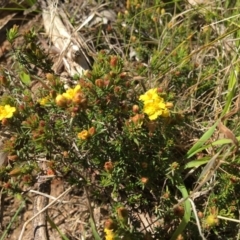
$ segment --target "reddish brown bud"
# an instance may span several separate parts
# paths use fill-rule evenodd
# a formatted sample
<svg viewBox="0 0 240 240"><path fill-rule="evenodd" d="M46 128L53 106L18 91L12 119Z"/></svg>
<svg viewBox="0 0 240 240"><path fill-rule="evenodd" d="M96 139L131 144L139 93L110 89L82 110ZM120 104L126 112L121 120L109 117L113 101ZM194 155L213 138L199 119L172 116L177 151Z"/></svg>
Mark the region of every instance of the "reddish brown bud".
<svg viewBox="0 0 240 240"><path fill-rule="evenodd" d="M12 188L12 184L9 182L7 182L3 184L3 188L6 189L11 189Z"/></svg>
<svg viewBox="0 0 240 240"><path fill-rule="evenodd" d="M3 126L7 126L9 122L7 118L3 118L1 122Z"/></svg>
<svg viewBox="0 0 240 240"><path fill-rule="evenodd" d="M110 80L104 80L104 86L108 87L109 83L110 85Z"/></svg>
<svg viewBox="0 0 240 240"><path fill-rule="evenodd" d="M79 93L75 94L75 95L72 100L73 103L76 104L80 104L83 99L83 94L82 93Z"/></svg>
<svg viewBox="0 0 240 240"><path fill-rule="evenodd" d="M116 66L118 62L118 57L116 56L111 56L110 61L110 66L112 67L116 67Z"/></svg>
<svg viewBox="0 0 240 240"><path fill-rule="evenodd" d="M48 168L46 174L49 175L55 175L55 173L53 169L49 168L49 170Z"/></svg>
<svg viewBox="0 0 240 240"><path fill-rule="evenodd" d="M141 125L143 121L144 117L144 115L142 114L137 114L129 119L131 119L131 123L132 121L135 125L139 125L140 124Z"/></svg>
<svg viewBox="0 0 240 240"><path fill-rule="evenodd" d="M62 152L62 153L64 157L64 158L68 158L69 157L69 153L66 151Z"/></svg>
<svg viewBox="0 0 240 240"><path fill-rule="evenodd" d="M158 125L157 122L151 121L147 123L147 126L150 133L153 133L156 129Z"/></svg>
<svg viewBox="0 0 240 240"><path fill-rule="evenodd" d="M115 86L114 89L114 93L116 93L116 94L120 92L121 91L121 87L119 86Z"/></svg>
<svg viewBox="0 0 240 240"><path fill-rule="evenodd" d="M160 93L164 92L163 91L162 87L158 87L160 88L157 88L157 92Z"/></svg>
<svg viewBox="0 0 240 240"><path fill-rule="evenodd" d="M102 88L104 85L104 81L101 79L96 79L95 81L95 85L99 87L100 88Z"/></svg>
<svg viewBox="0 0 240 240"><path fill-rule="evenodd" d="M174 214L179 217L183 217L184 213L184 208L181 206L176 206L173 211L174 211Z"/></svg>
<svg viewBox="0 0 240 240"><path fill-rule="evenodd" d="M105 161L104 167L105 171L109 172L110 173L113 171L114 167L113 163L110 161L106 162Z"/></svg>
<svg viewBox="0 0 240 240"><path fill-rule="evenodd" d="M199 211L197 214L199 219L203 218L204 215L203 212Z"/></svg>
<svg viewBox="0 0 240 240"><path fill-rule="evenodd" d="M22 177L22 181L25 183L30 183L32 180L32 176L29 174L27 174Z"/></svg>
<svg viewBox="0 0 240 240"><path fill-rule="evenodd" d="M121 76L119 77L123 79L127 76L127 72L123 72L122 73L121 72L119 76Z"/></svg>
<svg viewBox="0 0 240 240"><path fill-rule="evenodd" d="M141 182L145 185L149 182L149 178L145 177L141 177Z"/></svg>
<svg viewBox="0 0 240 240"><path fill-rule="evenodd" d="M46 122L42 120L40 120L39 125L40 127L44 127L46 124Z"/></svg>
<svg viewBox="0 0 240 240"><path fill-rule="evenodd" d="M134 113L138 113L139 111L139 106L137 105L133 105L132 110Z"/></svg>
<svg viewBox="0 0 240 240"><path fill-rule="evenodd" d="M91 136L92 136L96 133L96 129L93 127L91 127L88 131Z"/></svg>
<svg viewBox="0 0 240 240"><path fill-rule="evenodd" d="M104 227L109 230L113 230L116 229L116 225L112 219L107 219L104 224Z"/></svg>

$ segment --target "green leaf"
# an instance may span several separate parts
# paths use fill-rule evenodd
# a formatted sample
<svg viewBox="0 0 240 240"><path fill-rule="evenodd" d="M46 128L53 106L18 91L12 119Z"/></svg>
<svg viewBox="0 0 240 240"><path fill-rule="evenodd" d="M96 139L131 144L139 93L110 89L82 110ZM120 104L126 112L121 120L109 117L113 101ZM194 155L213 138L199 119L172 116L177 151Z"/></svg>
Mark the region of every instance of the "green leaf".
<svg viewBox="0 0 240 240"><path fill-rule="evenodd" d="M202 136L194 145L187 153L187 158L189 158L196 154L198 152L202 150L201 148L207 140L211 137L214 132L219 121L219 119L209 130L202 135Z"/></svg>
<svg viewBox="0 0 240 240"><path fill-rule="evenodd" d="M26 74L25 72L21 72L20 74L20 78L23 83L28 86L31 84L31 80L30 75Z"/></svg>
<svg viewBox="0 0 240 240"><path fill-rule="evenodd" d="M137 139L135 137L133 140L136 145L139 146L139 143Z"/></svg>
<svg viewBox="0 0 240 240"><path fill-rule="evenodd" d="M94 238L96 239L94 240L102 240L99 235L97 231L96 232L96 228L92 218L89 219L91 220L89 220L93 234Z"/></svg>
<svg viewBox="0 0 240 240"><path fill-rule="evenodd" d="M191 214L191 206L190 201L186 198L189 196L187 190L180 177L177 177L177 187L181 193L183 198L188 200L184 201L184 214L183 218L181 222L173 234L170 240L174 240L183 232L187 225L190 220Z"/></svg>
<svg viewBox="0 0 240 240"><path fill-rule="evenodd" d="M201 159L195 160L194 160L186 164L184 168L186 169L189 168L194 168L194 167L196 168L207 163L209 161L210 157L206 157Z"/></svg>

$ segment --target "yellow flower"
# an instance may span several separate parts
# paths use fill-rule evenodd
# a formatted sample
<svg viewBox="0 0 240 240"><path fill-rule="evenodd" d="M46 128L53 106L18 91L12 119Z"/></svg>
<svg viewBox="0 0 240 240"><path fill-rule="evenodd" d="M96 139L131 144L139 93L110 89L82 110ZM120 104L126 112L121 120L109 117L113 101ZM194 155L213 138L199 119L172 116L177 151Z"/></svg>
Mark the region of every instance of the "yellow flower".
<svg viewBox="0 0 240 240"><path fill-rule="evenodd" d="M106 232L105 240L114 240L115 239L115 235L113 231L114 230L112 230L105 228L104 229L105 234Z"/></svg>
<svg viewBox="0 0 240 240"><path fill-rule="evenodd" d="M147 114L150 120L154 120L159 116L168 117L169 115L169 111L166 107L165 103L161 101L157 102L157 101L154 102L145 104L144 107L143 111Z"/></svg>
<svg viewBox="0 0 240 240"><path fill-rule="evenodd" d="M144 94L139 97L139 100L143 101L144 105L143 112L148 115L148 116L150 120L154 120L158 118L157 117L161 116L163 117L167 117L171 114L170 113L163 98L159 96L157 92L157 88L156 88L148 90L145 94Z"/></svg>
<svg viewBox="0 0 240 240"><path fill-rule="evenodd" d="M13 114L16 110L16 108L14 107L9 106L11 105L6 105L4 106L0 106L0 120L4 119L5 118L10 118L14 115Z"/></svg>
<svg viewBox="0 0 240 240"><path fill-rule="evenodd" d="M41 106L45 106L49 101L50 100L50 96L47 96L41 99L38 100L40 101L38 101Z"/></svg>
<svg viewBox="0 0 240 240"><path fill-rule="evenodd" d="M65 98L72 100L75 96L77 94L81 92L81 87L80 85L76 85L75 88L71 89L73 88L69 88L66 92L62 94Z"/></svg>
<svg viewBox="0 0 240 240"><path fill-rule="evenodd" d="M157 88L152 89L148 90L145 94L140 96L139 99L140 100L144 102L158 100L160 98L157 92Z"/></svg>
<svg viewBox="0 0 240 240"><path fill-rule="evenodd" d="M84 130L79 133L78 134L78 138L82 140L85 140L90 137L90 135L88 131L86 130Z"/></svg>

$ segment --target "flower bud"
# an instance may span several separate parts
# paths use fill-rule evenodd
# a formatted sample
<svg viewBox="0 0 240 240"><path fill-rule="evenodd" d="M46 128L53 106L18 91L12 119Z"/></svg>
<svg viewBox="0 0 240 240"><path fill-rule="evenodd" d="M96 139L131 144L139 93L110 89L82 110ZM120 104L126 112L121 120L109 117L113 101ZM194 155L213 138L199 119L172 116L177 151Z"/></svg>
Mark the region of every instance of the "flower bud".
<svg viewBox="0 0 240 240"><path fill-rule="evenodd" d="M197 214L199 219L202 219L204 215L203 212L199 211Z"/></svg>
<svg viewBox="0 0 240 240"><path fill-rule="evenodd" d="M58 95L55 100L55 101L57 105L57 106L62 107L66 107L68 101L67 98L62 95Z"/></svg>
<svg viewBox="0 0 240 240"><path fill-rule="evenodd" d="M169 109L173 107L173 103L169 102L168 101L165 105L167 109L168 108Z"/></svg>
<svg viewBox="0 0 240 240"><path fill-rule="evenodd" d="M137 105L133 105L132 110L134 113L138 113L139 111L139 106Z"/></svg>
<svg viewBox="0 0 240 240"><path fill-rule="evenodd" d="M91 127L88 131L88 132L92 137L96 132L96 131L95 127Z"/></svg>
<svg viewBox="0 0 240 240"><path fill-rule="evenodd" d="M9 122L7 118L3 118L1 122L3 126L7 126Z"/></svg>
<svg viewBox="0 0 240 240"><path fill-rule="evenodd" d="M164 88L161 87L157 88L157 92L160 93L164 92L163 91L163 89Z"/></svg>
<svg viewBox="0 0 240 240"><path fill-rule="evenodd" d="M4 189L11 189L12 188L12 184L9 182L4 183L2 186Z"/></svg>
<svg viewBox="0 0 240 240"><path fill-rule="evenodd" d="M104 81L101 79L96 79L95 81L95 85L100 88L102 88L104 85Z"/></svg>
<svg viewBox="0 0 240 240"><path fill-rule="evenodd" d="M141 177L141 180L142 184L146 185L149 181L149 178L145 177Z"/></svg>
<svg viewBox="0 0 240 240"><path fill-rule="evenodd" d="M114 167L113 163L110 161L106 162L105 161L104 167L105 171L109 173L111 173L113 171Z"/></svg>
<svg viewBox="0 0 240 240"><path fill-rule="evenodd" d="M104 86L108 87L110 83L110 80L104 80Z"/></svg>
<svg viewBox="0 0 240 240"><path fill-rule="evenodd" d="M143 122L144 116L143 114L136 114L136 115L130 118L131 122L136 126L140 127L141 126Z"/></svg>
<svg viewBox="0 0 240 240"><path fill-rule="evenodd" d="M27 175L22 176L22 181L26 184L27 182L27 184L31 183L32 179L32 176L29 174L25 174Z"/></svg>
<svg viewBox="0 0 240 240"><path fill-rule="evenodd" d="M118 62L118 57L116 56L111 56L110 61L110 66L114 68L114 66L115 68Z"/></svg>
<svg viewBox="0 0 240 240"><path fill-rule="evenodd" d="M181 206L176 206L173 210L175 215L179 217L183 217L184 213L184 208Z"/></svg>
<svg viewBox="0 0 240 240"><path fill-rule="evenodd" d="M207 225L210 227L214 227L214 226L218 225L219 221L217 217L213 214L209 214L211 215L207 216L206 220L205 220Z"/></svg>
<svg viewBox="0 0 240 240"><path fill-rule="evenodd" d="M158 125L157 122L153 121L151 121L147 123L147 126L150 133L153 133L156 129Z"/></svg>
<svg viewBox="0 0 240 240"><path fill-rule="evenodd" d="M117 210L118 219L121 221L124 221L122 222L127 223L128 217L128 210L127 209L123 207L119 207Z"/></svg>
<svg viewBox="0 0 240 240"><path fill-rule="evenodd" d="M120 73L119 77L122 79L126 77L127 76L127 72L123 72L121 73Z"/></svg>
<svg viewBox="0 0 240 240"><path fill-rule="evenodd" d="M115 86L114 89L114 93L116 94L120 92L121 91L121 87L119 86Z"/></svg>
<svg viewBox="0 0 240 240"><path fill-rule="evenodd" d="M39 122L39 126L41 127L45 127L46 123L45 121L41 120Z"/></svg>
<svg viewBox="0 0 240 240"><path fill-rule="evenodd" d="M62 154L64 158L68 158L69 157L69 153L67 151L63 151L65 152L62 152Z"/></svg>
<svg viewBox="0 0 240 240"><path fill-rule="evenodd" d="M107 219L104 224L104 228L109 229L107 230L112 230L116 229L116 225L112 219Z"/></svg>
<svg viewBox="0 0 240 240"><path fill-rule="evenodd" d="M80 104L83 98L83 97L82 93L76 93L72 100L73 103L76 104Z"/></svg>
<svg viewBox="0 0 240 240"><path fill-rule="evenodd" d="M48 73L47 72L46 77L49 82L53 82L53 81L55 78L53 74L52 73Z"/></svg>
<svg viewBox="0 0 240 240"><path fill-rule="evenodd" d="M55 173L53 169L49 168L48 167L46 174L48 175L52 175L50 176L55 175Z"/></svg>

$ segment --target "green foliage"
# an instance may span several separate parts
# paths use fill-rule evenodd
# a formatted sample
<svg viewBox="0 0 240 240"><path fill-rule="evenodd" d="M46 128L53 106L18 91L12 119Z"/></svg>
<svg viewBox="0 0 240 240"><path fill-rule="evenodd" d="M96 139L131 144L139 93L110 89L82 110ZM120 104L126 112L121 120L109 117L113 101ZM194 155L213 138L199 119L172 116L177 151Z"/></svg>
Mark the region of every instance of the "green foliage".
<svg viewBox="0 0 240 240"><path fill-rule="evenodd" d="M228 11L221 16L216 11L212 12L204 7L183 12L183 7L179 1L134 1L128 0L125 13L119 13L117 23L114 30L119 38L122 51L107 51L100 30L96 42L98 52L95 57L92 68L81 76L73 75L67 90L59 77L54 75L51 69L52 61L40 46L36 44L37 34L32 30L24 34L24 43L20 48L15 47L15 40L19 37L16 25L7 32L8 39L12 46L16 64L12 71L2 68L0 81L3 94L1 98L1 106L9 105L17 109L12 115L2 119L2 131L11 132L11 137L4 143L4 149L8 154L9 164L0 168L4 191L9 194L17 194L23 192L23 185L31 186L36 182L39 175L62 176L67 183L91 187L91 198L104 204L111 203L111 223L114 227L105 226L105 235L115 235L116 239L160 239L176 239L181 237L198 239L201 234L214 236L224 234L233 223L219 220L218 215L238 220L239 162L234 134L219 127L220 122L227 126L236 126L236 132L239 133L239 124L235 115L239 110L239 101L237 100L239 65L239 52L233 52L233 62L218 43L225 40L232 34L239 34L239 29L233 27L220 34L207 24L215 20L221 20L229 16ZM133 216L140 212L147 212L156 218L160 226L153 228L152 234L140 230L141 221ZM90 224L95 238L100 239L92 218ZM47 162L47 170L43 171L37 163L43 159ZM200 198L191 207L189 198L194 199L198 193ZM42 86L33 92L33 79ZM40 68L45 74L45 79L35 75ZM217 131L225 134L225 139L217 139ZM135 59L130 57L132 51L136 52ZM215 57L215 52L221 52L222 56ZM206 28L198 31L202 23ZM194 207L198 210L199 217L194 212ZM184 199L179 205L177 199ZM230 125L227 120L232 117ZM227 28L230 20L226 21Z"/></svg>

